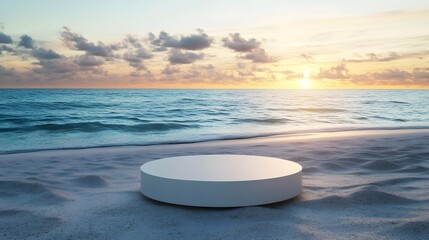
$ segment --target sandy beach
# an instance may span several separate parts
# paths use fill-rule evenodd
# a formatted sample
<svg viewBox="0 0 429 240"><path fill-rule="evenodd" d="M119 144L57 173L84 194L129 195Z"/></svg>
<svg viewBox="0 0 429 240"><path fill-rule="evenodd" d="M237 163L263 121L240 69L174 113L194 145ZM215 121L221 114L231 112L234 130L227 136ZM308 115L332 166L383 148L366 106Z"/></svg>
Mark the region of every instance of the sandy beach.
<svg viewBox="0 0 429 240"><path fill-rule="evenodd" d="M427 239L429 232L429 130L382 130L312 133L237 140L205 142L201 143L168 145L97 148L69 150L54 150L0 155L0 239L312 239ZM145 162L165 157L197 154L245 154L277 157L298 162L303 166L303 191L298 197L287 201L263 206L217 209L185 207L161 203L142 196L139 191L139 166Z"/></svg>

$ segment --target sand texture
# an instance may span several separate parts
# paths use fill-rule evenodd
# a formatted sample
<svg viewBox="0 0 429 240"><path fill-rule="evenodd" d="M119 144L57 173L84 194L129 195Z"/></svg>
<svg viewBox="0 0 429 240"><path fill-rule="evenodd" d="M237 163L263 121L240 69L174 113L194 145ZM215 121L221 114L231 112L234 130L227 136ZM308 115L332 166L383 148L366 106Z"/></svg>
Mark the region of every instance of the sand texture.
<svg viewBox="0 0 429 240"><path fill-rule="evenodd" d="M190 144L137 147L118 147L72 150L62 150L0 155L0 239L292 239L427 239L429 235L429 132L425 130L389 130L315 134L311 134L289 137L275 137L246 140L224 141ZM303 193L296 198L276 204L252 207L217 209L184 207L160 203L142 196L139 192L139 166L148 161L165 157L196 154L245 154L277 157L295 161L303 165Z"/></svg>

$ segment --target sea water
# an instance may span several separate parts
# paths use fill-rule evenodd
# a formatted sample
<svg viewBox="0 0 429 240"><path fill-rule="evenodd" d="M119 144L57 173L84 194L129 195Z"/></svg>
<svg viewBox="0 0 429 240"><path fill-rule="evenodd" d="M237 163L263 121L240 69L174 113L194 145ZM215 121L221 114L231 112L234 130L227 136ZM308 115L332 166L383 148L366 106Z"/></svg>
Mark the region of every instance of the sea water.
<svg viewBox="0 0 429 240"><path fill-rule="evenodd" d="M418 128L429 128L429 91L421 90L132 90L102 89L3 89L0 92L0 153L5 153L45 149L62 149L107 146L140 145L196 142L223 139L246 138L279 134L286 134L310 131L325 131L365 129Z"/></svg>

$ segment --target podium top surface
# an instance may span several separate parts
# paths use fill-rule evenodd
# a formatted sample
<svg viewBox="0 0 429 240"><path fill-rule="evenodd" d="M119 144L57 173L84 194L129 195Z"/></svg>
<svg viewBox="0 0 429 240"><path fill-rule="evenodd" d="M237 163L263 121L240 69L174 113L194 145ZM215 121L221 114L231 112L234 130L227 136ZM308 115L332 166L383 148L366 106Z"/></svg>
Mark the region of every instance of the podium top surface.
<svg viewBox="0 0 429 240"><path fill-rule="evenodd" d="M253 181L283 177L295 174L302 171L301 165L292 161L270 157L246 155L194 155L192 156L184 156L165 158L148 162L140 166L143 173L157 177L180 180L195 181Z"/></svg>

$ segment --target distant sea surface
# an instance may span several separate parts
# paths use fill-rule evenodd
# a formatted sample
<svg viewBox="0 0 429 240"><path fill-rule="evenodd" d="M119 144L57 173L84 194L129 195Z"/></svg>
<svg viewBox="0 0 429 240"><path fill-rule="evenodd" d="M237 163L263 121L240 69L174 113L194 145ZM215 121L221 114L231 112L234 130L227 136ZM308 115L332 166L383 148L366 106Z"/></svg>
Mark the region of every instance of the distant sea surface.
<svg viewBox="0 0 429 240"><path fill-rule="evenodd" d="M3 89L0 92L0 153L6 153L45 149L61 149L107 146L164 144L242 138L313 131L349 130L356 129L425 128L429 128L429 91L421 90L115 90L91 90L33 89L29 90Z"/></svg>

